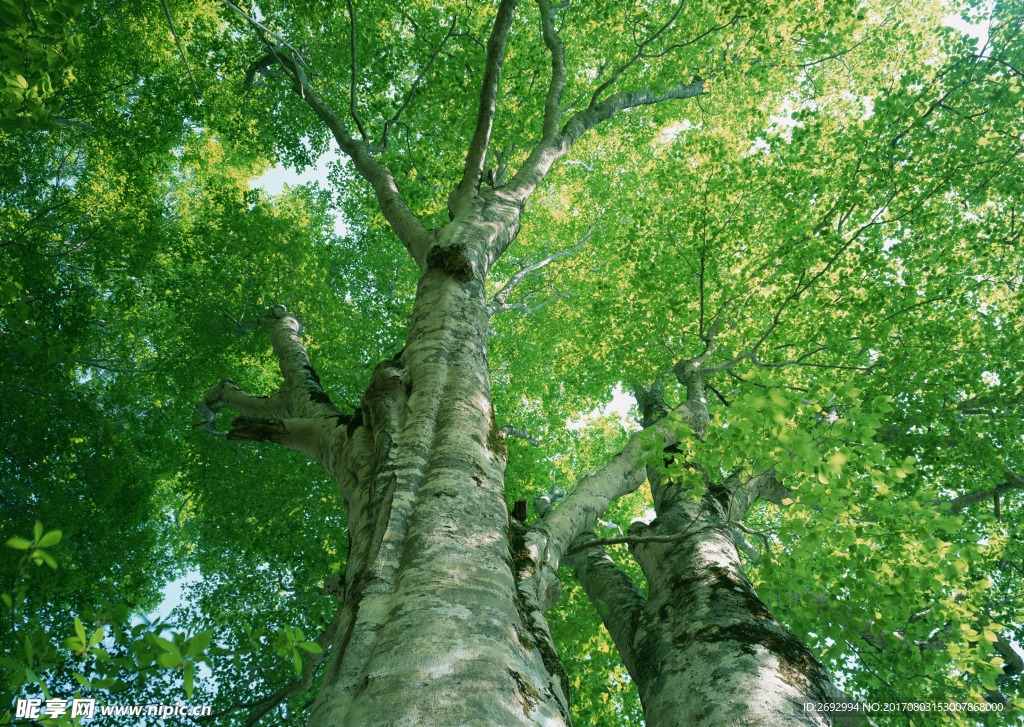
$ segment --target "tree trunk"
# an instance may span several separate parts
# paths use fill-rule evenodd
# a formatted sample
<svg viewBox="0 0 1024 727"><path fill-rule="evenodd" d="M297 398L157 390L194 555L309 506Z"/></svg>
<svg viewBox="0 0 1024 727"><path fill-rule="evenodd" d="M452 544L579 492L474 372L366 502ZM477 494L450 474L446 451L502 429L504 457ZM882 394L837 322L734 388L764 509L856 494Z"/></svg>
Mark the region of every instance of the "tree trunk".
<svg viewBox="0 0 1024 727"><path fill-rule="evenodd" d="M706 477L703 496L696 502L678 481L664 480L656 468L646 468L657 516L650 524L636 522L629 528L630 550L643 572L649 589L646 597L599 545L589 545L593 535L578 538L567 559L602 618L638 690L648 727L730 727L737 724L775 727L870 724L860 714L837 708L831 715L820 710L822 703L855 706L832 682L826 670L803 643L776 621L745 575L730 524L740 522L757 498L776 499L782 487L770 470L744 481L734 477L715 487ZM688 399L677 408L701 437L707 420L701 375L693 365L682 367ZM659 387L637 391L646 426L652 425L666 409ZM665 448L669 458L675 447Z"/></svg>
<svg viewBox="0 0 1024 727"><path fill-rule="evenodd" d="M363 478L371 493L364 518L374 524L362 526L346 572L346 618L310 720L309 725L568 724L566 697L541 655L550 650L548 634L531 632L520 612L520 600L513 575L504 484L505 451L493 422L487 364L487 316L481 280L462 281L440 269L432 269L421 278L407 347L396 361L381 366L370 385L362 401L363 428L374 443L374 463Z"/></svg>
<svg viewBox="0 0 1024 727"><path fill-rule="evenodd" d="M806 710L804 705L848 701L833 686L828 674L803 643L779 624L758 597L744 574L735 545L727 531L705 527L716 524L700 512L700 505L691 501L677 504L672 511L646 526L637 524L630 528L630 534L647 538L691 532L693 536L669 542L646 542L630 547L648 580L649 596L645 597L600 547L587 548L572 556L581 583L598 608L626 666L638 688L648 727L722 727L736 725L833 725L830 716Z"/></svg>
<svg viewBox="0 0 1024 727"><path fill-rule="evenodd" d="M421 275L406 347L395 359L378 364L354 416L342 414L323 392L298 337L299 323L281 307L260 323L271 327L285 382L273 398L249 397L226 379L212 389L198 409L211 426L217 410L226 405L242 412L228 438L279 443L313 456L339 484L348 520L350 546L337 629L325 675L311 712L309 725L568 725L570 720L558 663L546 624L522 593L514 571L510 525L504 490L505 446L493 420L487 360L488 313L484 284L488 251L518 229L518 211L496 200L489 206L477 199L463 218L446 227L427 257L427 268Z"/></svg>

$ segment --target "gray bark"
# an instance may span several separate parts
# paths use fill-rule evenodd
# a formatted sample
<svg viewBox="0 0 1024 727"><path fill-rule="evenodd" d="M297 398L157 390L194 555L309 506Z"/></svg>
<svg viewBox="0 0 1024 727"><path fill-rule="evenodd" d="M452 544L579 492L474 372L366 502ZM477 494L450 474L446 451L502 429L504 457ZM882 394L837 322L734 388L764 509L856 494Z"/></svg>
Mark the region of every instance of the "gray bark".
<svg viewBox="0 0 1024 727"><path fill-rule="evenodd" d="M426 258L428 269L421 275L406 347L396 359L378 364L354 417L340 413L321 388L298 335L298 321L280 308L259 323L271 326L284 380L279 393L267 398L250 396L226 379L212 388L198 409L209 429L222 405L242 412L227 437L283 444L314 457L338 482L348 519L350 547L338 624L323 682L312 709L309 725L568 725L568 706L549 632L516 570L526 565L520 539L511 531L504 489L505 446L493 419L487 362L489 316L484 283L490 250L518 229L518 209L477 197L461 205L461 215L442 231Z"/></svg>
<svg viewBox="0 0 1024 727"><path fill-rule="evenodd" d="M700 501L694 501L677 482L665 481L654 467L646 469L657 516L651 524L633 523L626 540L648 583L646 597L590 534L581 534L564 556L596 607L638 689L648 727L723 727L740 724L774 725L870 725L866 715L853 711L820 712L818 704L854 704L832 684L828 672L801 641L777 622L745 576L735 541L743 537L729 525L740 522L757 498L776 499L781 485L770 469L744 482L735 477L713 487L709 481ZM710 340L703 356L679 363L675 372L686 389L686 400L675 409L699 437L709 420L700 368L714 344ZM648 429L668 410L658 386L637 389L637 398ZM672 440L668 440L667 457L672 450Z"/></svg>
<svg viewBox="0 0 1024 727"><path fill-rule="evenodd" d="M715 727L741 724L776 725L831 725L831 716L804 709L804 704L847 702L847 698L833 686L827 672L805 645L776 621L745 576L733 539L725 529L705 527L725 520L689 500L682 500L650 524L630 527L630 535L646 537L692 532L693 536L668 542L642 541L630 547L647 579L649 594L646 598L600 547L585 548L568 557L589 597L594 601L638 689L648 727ZM836 712L835 724L860 724L856 716Z"/></svg>

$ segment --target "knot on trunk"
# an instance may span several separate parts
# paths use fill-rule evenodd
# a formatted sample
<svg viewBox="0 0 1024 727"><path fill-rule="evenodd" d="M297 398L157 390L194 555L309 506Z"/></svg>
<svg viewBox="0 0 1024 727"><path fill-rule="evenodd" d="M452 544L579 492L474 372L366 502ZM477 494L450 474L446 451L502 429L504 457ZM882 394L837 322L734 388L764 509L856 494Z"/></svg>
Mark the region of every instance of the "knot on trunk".
<svg viewBox="0 0 1024 727"><path fill-rule="evenodd" d="M427 269L440 269L462 282L467 282L473 279L475 272L475 266L466 253L468 248L463 244L456 244L452 245L435 245L429 252L427 258Z"/></svg>

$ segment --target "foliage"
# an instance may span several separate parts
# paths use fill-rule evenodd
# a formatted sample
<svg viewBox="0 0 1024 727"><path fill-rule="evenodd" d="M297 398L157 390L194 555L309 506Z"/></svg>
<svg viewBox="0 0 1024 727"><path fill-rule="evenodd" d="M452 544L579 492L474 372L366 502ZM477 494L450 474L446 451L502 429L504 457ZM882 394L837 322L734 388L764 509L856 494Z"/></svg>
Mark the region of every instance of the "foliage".
<svg viewBox="0 0 1024 727"><path fill-rule="evenodd" d="M793 493L782 502L758 504L745 525L757 531L748 571L777 618L809 644L849 691L870 701L980 701L997 695L1021 709L1021 685L1004 677L998 639L1021 642L1020 489L954 509L957 497L987 491L1024 474L1021 352L1024 266L1020 253L1022 63L1017 3L996 4L985 46L937 24L936 8L909 3L742 3L686 4L675 22L700 42L655 41L637 63L634 30L650 34L672 14L667 3L570 4L560 19L570 67L565 98L582 107L602 82L612 91L700 77L709 92L695 104L669 103L619 114L582 139L532 199L517 244L490 272L491 296L525 267L574 247L514 289L512 310L495 315L489 353L497 423L527 429L540 446L509 438L508 502L570 486L619 450L633 426L595 415L617 392L667 377L677 359L698 354L716 324L709 431L700 438L675 422L684 455L666 468L662 442L650 441L646 460L699 493L699 471L722 477L776 467ZM200 700L224 711L291 682L319 647L312 638L329 624L334 606L323 579L345 569L347 536L335 485L296 454L191 435L182 427L210 384L229 374L252 390L270 394L279 377L266 340L242 323L275 302L301 312L311 355L334 400L354 410L373 366L401 349L417 274L351 163L331 168L331 191L295 187L272 199L252 182L278 160L309 166L326 147L329 134L281 76L251 70L268 48L239 15L218 3L168 3L202 98L196 98L162 15L132 5L0 2L4 115L0 123L0 363L3 531L12 552L0 564L9 628L0 633L6 691L19 696L90 689L113 702ZM493 10L490 4L375 2L369 5L260 3L261 18L305 54L326 101L366 131L416 214L441 227L474 121ZM638 723L637 694L573 575L563 569L564 594L549 616L580 724ZM500 185L541 136L547 52L532 4L515 18L488 161ZM155 606L164 582L188 570L203 574L173 624L131 622ZM617 538L651 506L642 492L614 504L597 535ZM308 696L284 701L283 715L299 719ZM622 548L614 557L636 581L640 571ZM888 724L919 724L915 715L887 715ZM669 382L667 397L682 401L684 390Z"/></svg>
<svg viewBox="0 0 1024 727"><path fill-rule="evenodd" d="M1 76L4 98L0 128L30 128L50 125L54 119L53 99L63 82L71 64L82 49L83 41L81 35L70 33L70 21L82 11L84 4L81 0L21 2L5 0L0 6L0 52L5 60Z"/></svg>

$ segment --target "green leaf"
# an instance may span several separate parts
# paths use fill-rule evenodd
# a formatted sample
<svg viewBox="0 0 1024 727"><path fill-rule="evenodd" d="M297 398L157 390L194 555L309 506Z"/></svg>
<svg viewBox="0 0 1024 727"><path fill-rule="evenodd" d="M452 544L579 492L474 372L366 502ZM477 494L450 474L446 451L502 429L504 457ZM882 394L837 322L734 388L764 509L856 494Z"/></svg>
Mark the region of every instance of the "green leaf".
<svg viewBox="0 0 1024 727"><path fill-rule="evenodd" d="M186 653L189 657L193 657L199 655L208 647L212 640L213 630L211 629L199 633L193 636L186 644Z"/></svg>
<svg viewBox="0 0 1024 727"><path fill-rule="evenodd" d="M62 537L62 531L58 530L47 532L47 533L40 538L37 543L37 547L51 547L59 543Z"/></svg>
<svg viewBox="0 0 1024 727"><path fill-rule="evenodd" d="M91 636L89 640L88 645L90 647L94 646L102 641L104 637L104 630L102 627L96 629Z"/></svg>
<svg viewBox="0 0 1024 727"><path fill-rule="evenodd" d="M15 536L7 540L6 545L11 548L21 550L26 550L32 546L32 542L23 538Z"/></svg>
<svg viewBox="0 0 1024 727"><path fill-rule="evenodd" d="M181 654L179 647L174 642L159 636L154 636L154 641L156 645L164 651L171 653L180 658Z"/></svg>
<svg viewBox="0 0 1024 727"><path fill-rule="evenodd" d="M180 655L167 651L157 654L156 661L158 664L166 668L173 668L178 666L182 661Z"/></svg>

